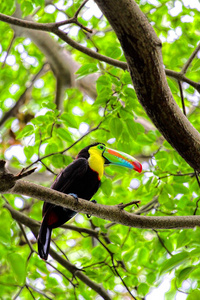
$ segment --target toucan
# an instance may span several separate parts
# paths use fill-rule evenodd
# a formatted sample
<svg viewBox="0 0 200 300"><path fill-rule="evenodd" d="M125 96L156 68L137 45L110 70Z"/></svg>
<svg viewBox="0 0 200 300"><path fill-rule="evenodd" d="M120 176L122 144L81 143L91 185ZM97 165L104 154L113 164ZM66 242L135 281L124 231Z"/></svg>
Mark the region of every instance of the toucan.
<svg viewBox="0 0 200 300"><path fill-rule="evenodd" d="M142 170L142 165L133 157L125 153L108 148L102 143L95 143L86 147L79 152L75 160L66 167L57 177L51 187L53 189L64 193L73 195L76 199L81 198L86 200L90 200L99 188L104 171L104 165L113 164L133 169L140 173ZM76 211L46 202L44 202L42 214L43 218L38 237L38 251L39 255L42 259L47 260L49 251L52 229L62 225L76 215Z"/></svg>

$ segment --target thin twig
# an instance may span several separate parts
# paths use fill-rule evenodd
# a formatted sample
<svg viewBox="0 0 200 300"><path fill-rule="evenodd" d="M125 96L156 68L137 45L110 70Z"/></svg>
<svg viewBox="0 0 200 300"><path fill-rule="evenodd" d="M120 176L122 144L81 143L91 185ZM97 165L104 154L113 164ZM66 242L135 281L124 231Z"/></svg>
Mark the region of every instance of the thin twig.
<svg viewBox="0 0 200 300"><path fill-rule="evenodd" d="M15 181L16 180L19 180L32 174L37 168L38 167L35 167L30 170L26 171L26 170L27 169L23 168L18 175L14 176Z"/></svg>
<svg viewBox="0 0 200 300"><path fill-rule="evenodd" d="M191 55L188 60L183 67L180 73L183 74L184 74L188 71L187 70L195 57L200 49L200 42L198 45Z"/></svg>
<svg viewBox="0 0 200 300"><path fill-rule="evenodd" d="M182 105L183 113L186 117L186 111L184 99L183 91L182 86L180 81L178 81L179 88L180 92Z"/></svg>
<svg viewBox="0 0 200 300"><path fill-rule="evenodd" d="M53 171L41 160L40 159L41 164L51 173L56 176L59 175Z"/></svg>
<svg viewBox="0 0 200 300"><path fill-rule="evenodd" d="M138 207L138 204L142 202L139 200L134 200L130 202L125 204L121 203L117 205L119 208L119 209L123 210L125 207L130 206L134 204Z"/></svg>
<svg viewBox="0 0 200 300"><path fill-rule="evenodd" d="M196 82L193 81L188 78L179 72L173 71L174 70L165 69L165 71L166 75L180 81L185 82L192 86L200 93L200 83Z"/></svg>
<svg viewBox="0 0 200 300"><path fill-rule="evenodd" d="M168 250L163 241L159 235L157 230L153 229L153 230L156 234L159 240L159 241L161 244L165 249L170 256L173 256L173 254Z"/></svg>
<svg viewBox="0 0 200 300"><path fill-rule="evenodd" d="M32 246L32 245L27 237L27 236L22 224L21 223L17 221L17 222L24 237L26 241L26 242L28 245L32 253L35 253L36 252Z"/></svg>
<svg viewBox="0 0 200 300"><path fill-rule="evenodd" d="M110 251L106 245L98 238L99 243L103 246L110 255L112 263L112 265L114 269L116 274L120 279L122 283L130 295L134 300L137 300L133 295L130 290L128 286L127 286L125 282L119 273L116 266L115 267L114 258L114 253Z"/></svg>
<svg viewBox="0 0 200 300"><path fill-rule="evenodd" d="M34 300L36 300L36 299L33 294L28 285L26 284L25 286L26 288L29 292L31 296ZM49 299L52 300L54 299Z"/></svg>
<svg viewBox="0 0 200 300"><path fill-rule="evenodd" d="M29 284L26 284L26 287L30 293L34 300L35 299L36 299L33 294L31 290L31 289L41 295L50 300L53 300L53 298L51 298L48 296L43 292L34 287ZM54 294L54 298L55 300L55 296Z"/></svg>
<svg viewBox="0 0 200 300"><path fill-rule="evenodd" d="M64 250L63 252L62 249L56 244L54 240L52 240L52 241L57 248L63 255L68 262L69 260L65 253L64 254Z"/></svg>
<svg viewBox="0 0 200 300"><path fill-rule="evenodd" d="M25 170L29 169L31 167L35 164L46 158L47 158L53 155L59 154L63 154L67 151L69 150L83 139L91 133L99 129L100 126L104 120L102 120L97 126L90 130L85 134L78 139L68 147L65 149L64 150L52 153L51 153L40 158L39 158L35 161L25 168Z"/></svg>
<svg viewBox="0 0 200 300"><path fill-rule="evenodd" d="M68 281L70 282L73 287L75 287L79 284L75 284L62 272L49 262L47 261L45 261L46 264L50 266L55 270L61 275Z"/></svg>
<svg viewBox="0 0 200 300"><path fill-rule="evenodd" d="M183 91L182 86L180 81L178 81L180 91L181 95L182 106L184 115L186 116L186 111L185 107ZM189 65L192 61L199 50L200 48L200 44L196 49L191 56L188 61L188 64L185 65L185 68L183 68L185 71L186 73L186 71L189 66ZM195 169L194 168L194 173L199 187L200 189L200 183L197 170ZM195 215L198 208L198 203L199 201L196 202L196 207L194 212L194 216Z"/></svg>
<svg viewBox="0 0 200 300"><path fill-rule="evenodd" d="M15 32L14 34L7 49L6 54L6 55L2 64L2 67L1 68L3 69L6 63L7 58L10 52L12 46L16 37Z"/></svg>
<svg viewBox="0 0 200 300"><path fill-rule="evenodd" d="M200 181L198 175L198 173L195 169L195 175L197 182L199 186L200 189ZM196 202L196 207L194 212L193 215L196 215L197 209L198 211L198 206L200 199L200 197Z"/></svg>
<svg viewBox="0 0 200 300"><path fill-rule="evenodd" d="M20 289L17 293L13 298L12 300L16 300L19 296L22 291L25 287L25 285L21 287L20 288Z"/></svg>
<svg viewBox="0 0 200 300"><path fill-rule="evenodd" d="M129 226L128 231L124 239L124 240L121 245L121 249L122 249L124 245L128 238L131 231L131 226L130 228Z"/></svg>
<svg viewBox="0 0 200 300"><path fill-rule="evenodd" d="M178 177L181 176L179 177L184 176L188 176L193 177L195 174L195 172L190 173L192 172L188 173L183 173L185 174L180 173L174 174L176 173L170 173L166 175L162 176L159 176L158 179L161 179L166 178L172 176L176 176Z"/></svg>

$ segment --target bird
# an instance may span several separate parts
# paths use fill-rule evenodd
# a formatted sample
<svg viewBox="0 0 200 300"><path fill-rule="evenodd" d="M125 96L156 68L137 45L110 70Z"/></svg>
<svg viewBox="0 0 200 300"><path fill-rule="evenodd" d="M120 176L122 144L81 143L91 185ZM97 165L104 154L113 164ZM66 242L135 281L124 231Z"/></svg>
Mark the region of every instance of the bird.
<svg viewBox="0 0 200 300"><path fill-rule="evenodd" d="M103 143L93 143L80 151L74 161L64 168L52 184L51 188L60 192L71 195L78 200L78 198L82 198L86 200L90 200L100 187L101 181L104 171L104 166L111 164L117 165L133 169L140 173L142 170L142 164L133 157L125 153L109 148ZM47 261L49 252L52 230L62 225L75 216L77 212L48 202L44 202L42 212L43 218L39 232L38 239L38 251L40 258Z"/></svg>

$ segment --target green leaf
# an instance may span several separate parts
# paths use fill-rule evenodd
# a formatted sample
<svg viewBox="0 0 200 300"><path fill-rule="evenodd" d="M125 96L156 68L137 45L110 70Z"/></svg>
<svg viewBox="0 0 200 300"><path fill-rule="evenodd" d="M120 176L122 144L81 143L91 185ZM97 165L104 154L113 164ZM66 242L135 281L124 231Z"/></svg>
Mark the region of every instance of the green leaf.
<svg viewBox="0 0 200 300"><path fill-rule="evenodd" d="M129 262L130 261L134 258L135 248L136 247L131 247L130 249L123 254L123 259L125 262Z"/></svg>
<svg viewBox="0 0 200 300"><path fill-rule="evenodd" d="M105 196L109 197L111 195L112 191L112 181L109 179L104 179L104 180L101 184L101 188L103 193L104 193Z"/></svg>
<svg viewBox="0 0 200 300"><path fill-rule="evenodd" d="M125 84L132 84L132 80L129 72L127 71L125 71L122 76L121 78L121 82Z"/></svg>
<svg viewBox="0 0 200 300"><path fill-rule="evenodd" d="M119 118L114 117L114 118L111 119L110 122L109 126L112 134L113 134L115 138L119 138L122 133L123 127L124 126L123 121Z"/></svg>
<svg viewBox="0 0 200 300"><path fill-rule="evenodd" d="M187 252L182 252L174 255L169 259L165 261L161 267L160 274L162 274L166 272L168 272L180 265L188 261L189 257L189 253Z"/></svg>
<svg viewBox="0 0 200 300"><path fill-rule="evenodd" d="M77 122L75 121L74 116L67 113L63 113L60 117L61 121L62 119L66 125L73 128L78 128Z"/></svg>
<svg viewBox="0 0 200 300"><path fill-rule="evenodd" d="M97 106L101 105L105 105L108 101L109 100L111 99L111 93L112 93L111 89L110 89L106 87L102 89L101 90L98 95L94 103L94 106L99 105Z"/></svg>
<svg viewBox="0 0 200 300"><path fill-rule="evenodd" d="M118 235L114 234L110 234L109 237L109 238L111 241L112 242L118 245L121 245L121 240Z"/></svg>
<svg viewBox="0 0 200 300"><path fill-rule="evenodd" d="M121 55L122 54L121 49L115 46L111 46L107 48L106 51L106 56L116 59L118 59Z"/></svg>
<svg viewBox="0 0 200 300"><path fill-rule="evenodd" d="M183 281L188 279L189 276L192 271L195 270L196 267L192 266L191 267L187 267L181 270L177 276L177 278L179 286L180 286Z"/></svg>
<svg viewBox="0 0 200 300"><path fill-rule="evenodd" d="M24 153L27 159L30 159L34 154L35 149L34 148L33 146L26 146L28 147L24 147Z"/></svg>
<svg viewBox="0 0 200 300"><path fill-rule="evenodd" d="M138 254L138 258L137 256L138 262L141 266L142 265L146 263L147 263L149 255L149 252L147 248L143 247L139 249Z"/></svg>
<svg viewBox="0 0 200 300"><path fill-rule="evenodd" d="M34 133L34 127L31 125L27 125L17 134L16 139L18 139L23 138L29 136Z"/></svg>
<svg viewBox="0 0 200 300"><path fill-rule="evenodd" d="M138 289L137 290L138 294L144 296L148 293L149 289L149 287L146 283L142 283L138 285Z"/></svg>
<svg viewBox="0 0 200 300"><path fill-rule="evenodd" d="M25 279L26 269L26 262L22 256L17 253L10 253L7 258L10 265L14 273L16 280L19 284L21 284L23 283Z"/></svg>
<svg viewBox="0 0 200 300"><path fill-rule="evenodd" d="M66 129L62 128L57 128L56 132L62 140L66 141L71 142L73 141L71 137L71 135Z"/></svg>
<svg viewBox="0 0 200 300"><path fill-rule="evenodd" d="M32 13L31 12L33 11L33 4L31 2L27 1L23 1L21 5L21 9L23 13L23 17L28 15Z"/></svg>
<svg viewBox="0 0 200 300"><path fill-rule="evenodd" d="M96 83L97 91L98 95L100 93L102 89L107 88L109 88L111 91L111 81L110 77L106 74L101 76L97 79Z"/></svg>
<svg viewBox="0 0 200 300"><path fill-rule="evenodd" d="M51 143L47 145L45 149L45 155L51 154L52 153L56 153L58 151L58 147L57 144L53 143Z"/></svg>
<svg viewBox="0 0 200 300"><path fill-rule="evenodd" d="M42 107L43 107L54 110L55 108L56 110L56 104L52 102L49 102L46 101L42 102Z"/></svg>
<svg viewBox="0 0 200 300"><path fill-rule="evenodd" d="M177 193L184 194L184 195L189 193L189 189L185 186L182 184L175 183L173 186L174 189Z"/></svg>
<svg viewBox="0 0 200 300"><path fill-rule="evenodd" d="M129 119L127 119L126 122L127 129L130 134L134 140L135 139L137 138L138 131L137 133L137 125L135 125L135 122L133 120Z"/></svg>
<svg viewBox="0 0 200 300"><path fill-rule="evenodd" d="M98 71L98 68L96 64L94 63L88 63L90 64L86 64L82 66L77 70L75 74L78 74L77 80L78 79L82 78L90 74L94 73Z"/></svg>
<svg viewBox="0 0 200 300"><path fill-rule="evenodd" d="M52 163L55 168L63 168L67 166L71 161L71 158L63 154L55 154L57 155L53 155L52 159Z"/></svg>
<svg viewBox="0 0 200 300"><path fill-rule="evenodd" d="M200 290L199 289L195 289L197 290L194 290L188 295L187 300L199 300L200 298Z"/></svg>
<svg viewBox="0 0 200 300"><path fill-rule="evenodd" d="M200 60L198 59L193 65L191 69L192 72L195 72L200 70Z"/></svg>

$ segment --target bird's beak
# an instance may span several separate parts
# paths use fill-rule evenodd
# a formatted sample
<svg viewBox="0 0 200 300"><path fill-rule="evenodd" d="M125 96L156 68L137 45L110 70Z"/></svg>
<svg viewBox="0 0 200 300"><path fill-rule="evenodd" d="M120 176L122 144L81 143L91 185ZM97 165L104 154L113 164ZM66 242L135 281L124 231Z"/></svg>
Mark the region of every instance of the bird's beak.
<svg viewBox="0 0 200 300"><path fill-rule="evenodd" d="M137 172L141 173L142 169L142 166L139 161L138 161L133 157L125 153L108 148L106 148L103 153L103 157L104 157L106 161L105 164L112 164L121 166L136 170Z"/></svg>

